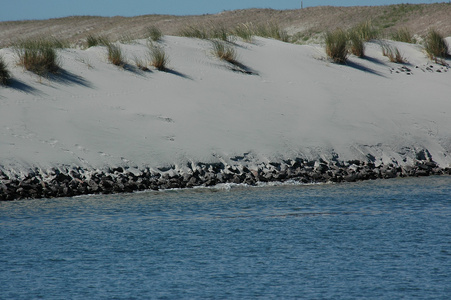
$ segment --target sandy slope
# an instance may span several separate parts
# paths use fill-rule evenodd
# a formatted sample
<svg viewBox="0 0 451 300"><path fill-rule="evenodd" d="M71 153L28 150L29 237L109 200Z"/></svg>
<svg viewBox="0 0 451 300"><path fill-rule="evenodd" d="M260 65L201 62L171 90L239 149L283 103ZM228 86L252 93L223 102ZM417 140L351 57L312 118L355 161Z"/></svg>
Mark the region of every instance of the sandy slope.
<svg viewBox="0 0 451 300"><path fill-rule="evenodd" d="M210 41L167 36L161 44L170 56L170 72L140 71L133 66L133 57L145 57L146 46L144 40L132 45L121 45L130 63L124 70L106 62L106 48L97 47L86 50L69 49L60 51L63 69L60 75L49 78L41 78L16 66L14 53L9 49L0 49L14 75L11 86L0 88L0 164L3 169L20 169L35 166L46 168L65 164L94 168L120 165L141 166L161 166L169 164L183 164L189 161L211 162L245 155L250 163L300 157L327 158L337 154L340 159L364 159L369 154L386 163L392 160L410 162L416 151L426 148L442 167L451 166L451 71L427 60L420 46L390 42L398 47L410 63L403 65L390 63L376 43L367 43L367 59L351 57L348 65L339 65L329 62L320 46L301 46L259 38L252 44L237 42L239 61L256 74L250 75L231 70L231 66L212 56ZM398 70L404 66L411 69L410 75ZM426 69L433 65L433 72Z"/></svg>

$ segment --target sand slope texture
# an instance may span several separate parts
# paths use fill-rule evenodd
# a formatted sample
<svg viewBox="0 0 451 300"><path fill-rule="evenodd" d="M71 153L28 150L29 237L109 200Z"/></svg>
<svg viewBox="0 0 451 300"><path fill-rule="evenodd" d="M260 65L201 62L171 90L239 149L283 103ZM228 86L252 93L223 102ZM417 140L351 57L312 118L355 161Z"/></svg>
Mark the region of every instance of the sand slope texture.
<svg viewBox="0 0 451 300"><path fill-rule="evenodd" d="M120 46L128 61L123 69L107 62L105 47L59 50L62 66L60 74L40 77L17 66L17 58L12 49L1 49L0 53L8 63L13 77L9 87L0 87L0 169L21 172L34 168L46 169L67 166L78 166L88 170L115 167L155 168L171 165L181 166L194 162L223 162L231 165L239 159L250 167L261 162L272 162L300 158L310 159L371 160L376 163L413 164L418 152L425 150L440 167L451 167L451 72L448 67L429 61L421 46L388 41L399 49L408 62L404 64L390 63L377 42L366 43L366 58L350 57L346 65L333 64L326 57L323 47L316 45L295 45L269 39L255 38L253 43L236 42L235 47L241 65L235 66L220 60L212 54L211 41L171 36L166 36L160 43L170 58L169 71L141 71L134 65L134 57L145 60L147 48L145 40Z"/></svg>

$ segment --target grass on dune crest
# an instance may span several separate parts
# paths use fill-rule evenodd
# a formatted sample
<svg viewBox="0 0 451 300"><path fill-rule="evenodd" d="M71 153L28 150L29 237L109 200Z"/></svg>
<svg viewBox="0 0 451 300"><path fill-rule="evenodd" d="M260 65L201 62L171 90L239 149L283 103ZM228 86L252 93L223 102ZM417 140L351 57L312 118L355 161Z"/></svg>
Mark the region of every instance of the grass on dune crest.
<svg viewBox="0 0 451 300"><path fill-rule="evenodd" d="M182 36L203 39L211 39L220 40L228 42L233 42L235 37L239 37L246 42L251 42L253 36L258 36L266 38L271 38L286 42L290 42L290 37L286 31L280 28L279 24L272 22L268 22L257 25L252 24L254 23L243 23L236 25L234 29L228 29L224 26L220 24L210 26L210 27L190 25L182 29L178 34Z"/></svg>

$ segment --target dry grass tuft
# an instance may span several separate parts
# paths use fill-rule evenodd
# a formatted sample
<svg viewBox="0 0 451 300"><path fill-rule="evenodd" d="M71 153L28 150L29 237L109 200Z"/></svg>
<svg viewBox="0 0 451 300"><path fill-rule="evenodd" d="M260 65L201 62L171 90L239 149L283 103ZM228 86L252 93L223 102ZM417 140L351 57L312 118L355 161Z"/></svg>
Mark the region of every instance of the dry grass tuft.
<svg viewBox="0 0 451 300"><path fill-rule="evenodd" d="M406 63L407 60L403 57L398 48L387 44L388 43L381 43L382 52L383 56L386 56L391 62L398 63Z"/></svg>
<svg viewBox="0 0 451 300"><path fill-rule="evenodd" d="M150 64L158 70L162 71L166 71L169 60L168 56L163 48L152 44L148 44L149 50Z"/></svg>
<svg viewBox="0 0 451 300"><path fill-rule="evenodd" d="M213 50L212 51L214 55L220 59L228 62L233 64L237 64L237 55L236 51L232 46L221 41L215 40L212 43Z"/></svg>
<svg viewBox="0 0 451 300"><path fill-rule="evenodd" d="M347 41L347 34L343 30L339 29L332 32L327 32L325 36L326 52L329 58L331 58L334 62L339 63L346 63L348 55Z"/></svg>
<svg viewBox="0 0 451 300"><path fill-rule="evenodd" d="M108 50L107 57L108 61L113 64L117 66L123 67L125 64L125 59L121 49L120 46L110 43L107 46L107 52Z"/></svg>
<svg viewBox="0 0 451 300"><path fill-rule="evenodd" d="M137 68L143 71L147 71L149 70L147 66L148 65L147 62L141 59L136 56L135 55L134 60L135 64Z"/></svg>

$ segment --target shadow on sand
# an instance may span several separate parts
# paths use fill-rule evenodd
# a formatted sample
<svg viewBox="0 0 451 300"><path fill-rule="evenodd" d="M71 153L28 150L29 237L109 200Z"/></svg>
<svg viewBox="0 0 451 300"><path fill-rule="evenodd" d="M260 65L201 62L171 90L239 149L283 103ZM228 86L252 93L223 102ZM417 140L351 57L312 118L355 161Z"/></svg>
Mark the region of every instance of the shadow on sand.
<svg viewBox="0 0 451 300"><path fill-rule="evenodd" d="M27 94L31 94L37 96L41 96L45 94L41 92L41 91L17 79L13 78L11 78L8 83L7 87L11 88L13 89Z"/></svg>
<svg viewBox="0 0 451 300"><path fill-rule="evenodd" d="M140 76L144 76L145 73L149 73L153 72L151 70L147 68L143 69L137 67L133 65L127 64L126 64L122 66L123 69L136 75Z"/></svg>
<svg viewBox="0 0 451 300"><path fill-rule="evenodd" d="M62 69L61 69L55 74L48 74L46 78L53 82L54 82L66 85L79 85L84 87L93 88L93 85L88 81L81 76L75 74L66 70Z"/></svg>
<svg viewBox="0 0 451 300"><path fill-rule="evenodd" d="M189 76L187 75L172 69L166 68L168 69L163 70L163 72L164 72L178 76L185 79L194 80Z"/></svg>
<svg viewBox="0 0 451 300"><path fill-rule="evenodd" d="M347 61L345 65L358 70L375 75L383 77L387 77L381 73L370 68L364 66L358 63L350 61Z"/></svg>
<svg viewBox="0 0 451 300"><path fill-rule="evenodd" d="M259 75L256 71L245 65L237 61L232 61L234 62L229 62L230 69L235 72L238 72L249 75Z"/></svg>

